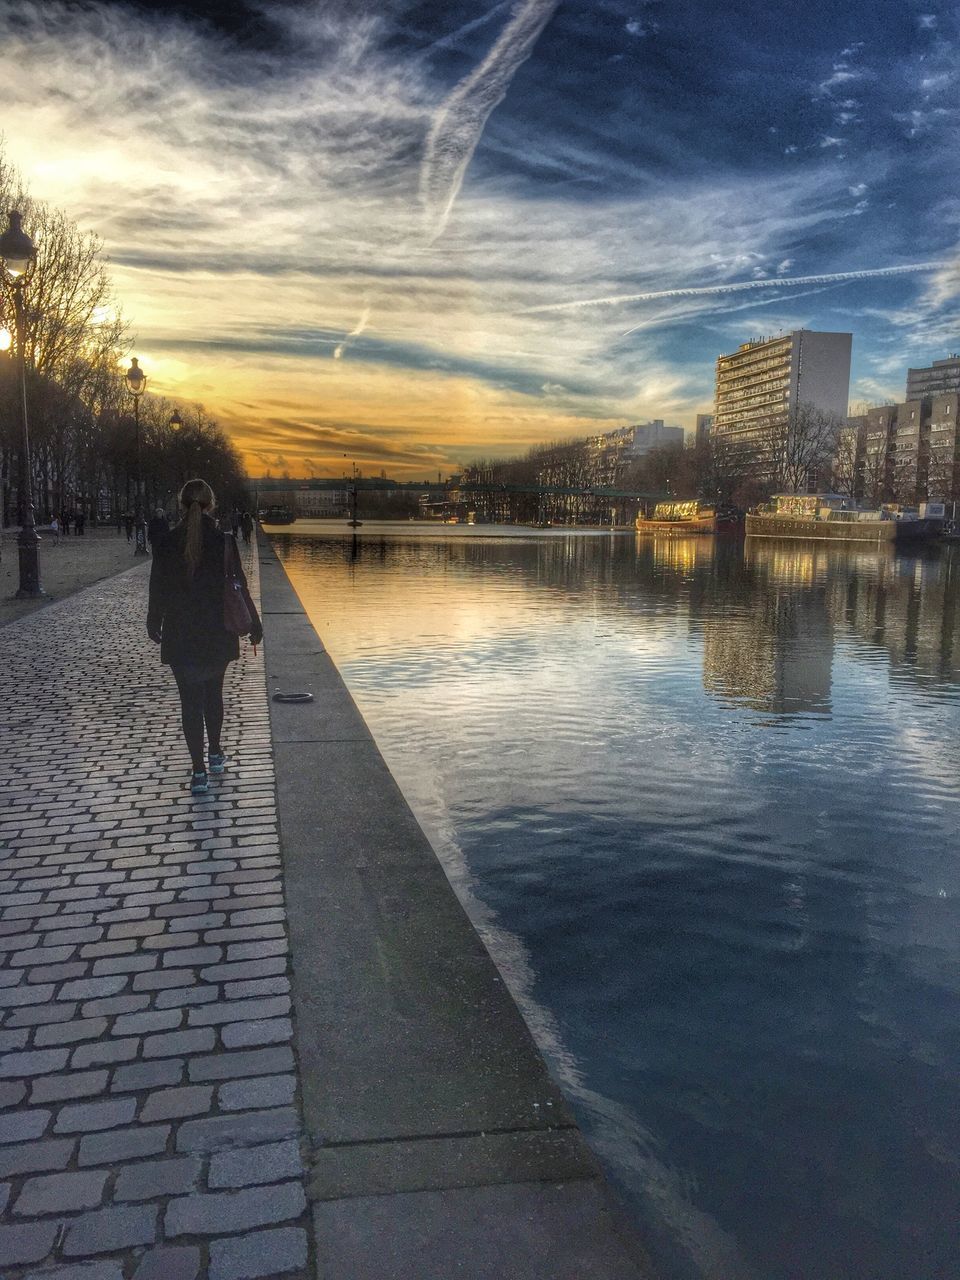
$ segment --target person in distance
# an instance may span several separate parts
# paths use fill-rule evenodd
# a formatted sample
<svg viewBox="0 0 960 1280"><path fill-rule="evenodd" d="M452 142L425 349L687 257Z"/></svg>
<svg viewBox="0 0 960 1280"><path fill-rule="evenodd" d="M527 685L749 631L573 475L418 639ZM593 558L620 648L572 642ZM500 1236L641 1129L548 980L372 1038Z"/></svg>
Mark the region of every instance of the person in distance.
<svg viewBox="0 0 960 1280"><path fill-rule="evenodd" d="M262 640L263 628L248 589L233 535L219 530L213 516L216 505L213 491L205 481L197 479L186 482L179 495L182 519L155 547L150 580L147 631L149 638L160 645L160 661L171 666L180 695L182 728L191 759L190 792L203 795L208 789L208 773L221 774L227 764L221 740L224 715L223 685L227 664L239 658L239 637L224 626L224 598L227 570L238 580L251 620L249 638L255 646ZM204 758L205 732L208 755Z"/></svg>

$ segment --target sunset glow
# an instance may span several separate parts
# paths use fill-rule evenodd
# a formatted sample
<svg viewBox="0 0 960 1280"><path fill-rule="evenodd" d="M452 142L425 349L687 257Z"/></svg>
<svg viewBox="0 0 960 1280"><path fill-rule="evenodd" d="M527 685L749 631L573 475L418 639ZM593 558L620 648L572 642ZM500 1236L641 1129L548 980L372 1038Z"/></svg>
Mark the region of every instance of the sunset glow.
<svg viewBox="0 0 960 1280"><path fill-rule="evenodd" d="M33 191L103 238L116 293L152 392L200 403L230 431L252 473L340 475L346 452L366 470L414 479L473 460L656 417L692 428L695 414L711 410L715 356L754 336L802 327L854 332L853 401L901 397L906 367L941 357L956 346L956 219L950 192L929 179L952 168L956 15L940 5L917 15L889 2L864 10L823 0L803 23L777 20L748 0L721 21L706 0L671 5L623 1L420 4L270 4L255 6L24 3L1 8L5 150Z"/></svg>

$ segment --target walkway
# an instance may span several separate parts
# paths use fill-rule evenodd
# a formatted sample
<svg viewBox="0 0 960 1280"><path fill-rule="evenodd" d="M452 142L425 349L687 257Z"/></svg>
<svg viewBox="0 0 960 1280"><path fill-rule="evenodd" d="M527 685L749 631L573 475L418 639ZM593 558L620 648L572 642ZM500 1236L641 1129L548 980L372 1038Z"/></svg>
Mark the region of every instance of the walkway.
<svg viewBox="0 0 960 1280"><path fill-rule="evenodd" d="M312 1275L304 1189L273 769L262 659L248 656L230 668L227 749L242 741L243 753L205 797L190 797L173 683L144 632L146 564L0 629L0 1187L0 1264L4 1280L183 1280ZM255 556L247 566L256 589Z"/></svg>

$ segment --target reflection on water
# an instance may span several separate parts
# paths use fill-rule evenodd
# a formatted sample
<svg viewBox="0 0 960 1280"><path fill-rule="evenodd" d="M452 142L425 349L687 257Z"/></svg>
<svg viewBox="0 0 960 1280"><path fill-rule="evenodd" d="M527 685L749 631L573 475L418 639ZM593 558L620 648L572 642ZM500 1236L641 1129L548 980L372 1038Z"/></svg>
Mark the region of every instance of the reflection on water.
<svg viewBox="0 0 960 1280"><path fill-rule="evenodd" d="M603 1159L661 1250L667 1274L730 1280L953 1280L960 1272L956 1224L960 1201L960 801L960 557L956 550L916 558L818 547L601 535L444 536L366 525L354 551L342 532L275 539L300 594Z"/></svg>

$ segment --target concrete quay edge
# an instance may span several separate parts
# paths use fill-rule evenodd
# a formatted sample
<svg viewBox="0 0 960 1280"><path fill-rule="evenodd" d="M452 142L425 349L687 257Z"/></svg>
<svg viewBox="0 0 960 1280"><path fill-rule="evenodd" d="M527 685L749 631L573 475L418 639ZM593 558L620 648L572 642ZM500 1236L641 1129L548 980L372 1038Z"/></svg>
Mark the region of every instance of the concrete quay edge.
<svg viewBox="0 0 960 1280"><path fill-rule="evenodd" d="M266 536L258 539L265 659L293 969L295 1024L308 1152L308 1190L316 1237L317 1276L331 1280L652 1280L650 1258L600 1169L500 975L454 892ZM312 692L312 703L274 703L276 692Z"/></svg>

